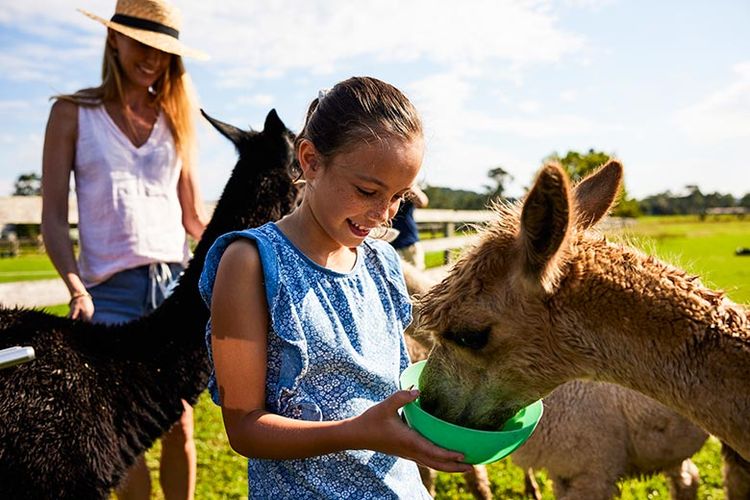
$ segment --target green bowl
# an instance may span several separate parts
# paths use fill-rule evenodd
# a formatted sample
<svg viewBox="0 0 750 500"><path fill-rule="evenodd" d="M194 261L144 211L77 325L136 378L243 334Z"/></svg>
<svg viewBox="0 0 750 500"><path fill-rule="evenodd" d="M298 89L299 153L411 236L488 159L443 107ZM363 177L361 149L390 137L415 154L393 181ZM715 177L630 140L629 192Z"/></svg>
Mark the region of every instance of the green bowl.
<svg viewBox="0 0 750 500"><path fill-rule="evenodd" d="M419 399L402 407L408 425L430 441L443 448L463 453L465 462L471 464L487 464L500 460L513 452L531 436L543 413L543 405L541 399L523 408L505 423L500 431L486 431L462 427L440 419L430 414L421 408ZM400 385L403 390L412 386L419 389L419 380L426 361L422 361L411 365L405 369L400 378Z"/></svg>

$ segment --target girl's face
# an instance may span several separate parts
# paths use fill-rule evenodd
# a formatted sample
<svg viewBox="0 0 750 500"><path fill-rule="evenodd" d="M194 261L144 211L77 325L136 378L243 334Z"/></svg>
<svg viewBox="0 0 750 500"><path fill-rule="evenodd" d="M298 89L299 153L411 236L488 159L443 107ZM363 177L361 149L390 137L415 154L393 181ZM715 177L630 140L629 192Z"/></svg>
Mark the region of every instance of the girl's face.
<svg viewBox="0 0 750 500"><path fill-rule="evenodd" d="M148 89L164 74L170 62L171 54L156 49L110 29L108 42L115 49L117 58L123 70L125 79L134 86L141 87Z"/></svg>
<svg viewBox="0 0 750 500"><path fill-rule="evenodd" d="M339 244L350 248L359 245L374 228L385 225L396 213L403 197L413 184L422 164L424 148L422 137L406 141L394 138L374 144L359 144L336 154L325 162L309 141L302 141L299 153L300 161L307 183L305 198L318 225L326 235Z"/></svg>

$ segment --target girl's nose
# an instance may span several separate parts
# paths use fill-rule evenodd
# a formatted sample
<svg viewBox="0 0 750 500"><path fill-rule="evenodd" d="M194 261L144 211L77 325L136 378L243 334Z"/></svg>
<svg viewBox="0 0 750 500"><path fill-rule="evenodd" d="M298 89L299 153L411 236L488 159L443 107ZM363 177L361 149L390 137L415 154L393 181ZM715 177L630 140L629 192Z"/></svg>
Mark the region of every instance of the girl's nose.
<svg viewBox="0 0 750 500"><path fill-rule="evenodd" d="M391 212L391 208L389 204L384 202L378 202L376 205L372 206L368 213L368 218L377 223L380 224L386 223L391 217L390 212Z"/></svg>

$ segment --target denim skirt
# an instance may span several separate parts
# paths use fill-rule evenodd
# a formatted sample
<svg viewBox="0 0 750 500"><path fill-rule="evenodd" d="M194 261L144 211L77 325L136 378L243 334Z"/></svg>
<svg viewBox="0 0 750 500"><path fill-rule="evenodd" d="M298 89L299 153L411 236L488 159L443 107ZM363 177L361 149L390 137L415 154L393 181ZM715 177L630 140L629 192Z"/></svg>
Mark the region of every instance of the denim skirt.
<svg viewBox="0 0 750 500"><path fill-rule="evenodd" d="M144 316L152 311L164 301L184 269L181 263L154 263L118 272L105 281L88 289L92 297L95 309L92 321L110 324L125 322Z"/></svg>

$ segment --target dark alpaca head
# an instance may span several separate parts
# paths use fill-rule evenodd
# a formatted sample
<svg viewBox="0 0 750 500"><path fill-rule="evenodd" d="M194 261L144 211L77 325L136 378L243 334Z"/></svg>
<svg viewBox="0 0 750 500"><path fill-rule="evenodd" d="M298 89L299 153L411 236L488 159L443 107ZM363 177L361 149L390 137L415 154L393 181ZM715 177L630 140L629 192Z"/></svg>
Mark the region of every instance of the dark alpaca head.
<svg viewBox="0 0 750 500"><path fill-rule="evenodd" d="M211 241L225 232L257 226L270 220L277 220L287 213L293 208L298 190L291 181L294 175L293 168L293 148L294 134L288 130L278 116L274 109L267 114L263 131L244 131L215 119L202 111L203 115L217 130L234 144L239 154L239 158L217 206L212 221L207 230L208 235L202 239Z"/></svg>
<svg viewBox="0 0 750 500"><path fill-rule="evenodd" d="M239 154L238 160L226 185L203 236L196 249L192 261L181 282L186 283L197 308L205 308L195 291L206 253L215 240L224 233L259 226L269 221L278 220L294 208L299 188L292 182L295 176L293 143L296 136L284 125L274 109L268 113L262 131L245 131L216 119L201 110L202 114L217 130L234 144Z"/></svg>

